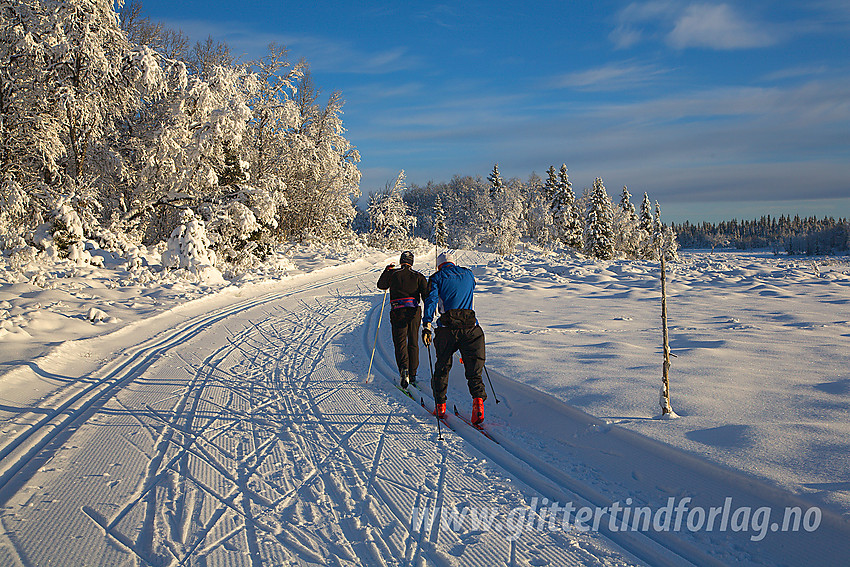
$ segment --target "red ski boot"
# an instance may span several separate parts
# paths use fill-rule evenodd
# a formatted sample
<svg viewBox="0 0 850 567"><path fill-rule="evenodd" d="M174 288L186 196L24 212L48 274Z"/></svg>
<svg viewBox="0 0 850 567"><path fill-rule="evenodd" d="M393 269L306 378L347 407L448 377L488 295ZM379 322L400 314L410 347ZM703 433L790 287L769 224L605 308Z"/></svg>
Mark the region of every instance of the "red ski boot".
<svg viewBox="0 0 850 567"><path fill-rule="evenodd" d="M482 398L473 398L473 405L471 421L475 426L483 422L484 418L484 402Z"/></svg>
<svg viewBox="0 0 850 567"><path fill-rule="evenodd" d="M436 404L435 414L436 416L437 417L441 419L445 419L446 415L446 403L444 402Z"/></svg>

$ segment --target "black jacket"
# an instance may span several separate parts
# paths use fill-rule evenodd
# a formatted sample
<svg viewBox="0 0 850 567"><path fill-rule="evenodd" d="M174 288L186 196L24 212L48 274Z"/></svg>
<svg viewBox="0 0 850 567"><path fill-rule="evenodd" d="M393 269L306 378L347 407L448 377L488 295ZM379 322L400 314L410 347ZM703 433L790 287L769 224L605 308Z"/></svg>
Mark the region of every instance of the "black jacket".
<svg viewBox="0 0 850 567"><path fill-rule="evenodd" d="M377 281L377 288L384 290L389 289L390 301L410 299L413 301L402 302L398 301L392 307L412 307L412 303L419 305L420 299L423 303L429 292L428 281L424 275L412 269L409 265L404 264L398 269L386 268Z"/></svg>

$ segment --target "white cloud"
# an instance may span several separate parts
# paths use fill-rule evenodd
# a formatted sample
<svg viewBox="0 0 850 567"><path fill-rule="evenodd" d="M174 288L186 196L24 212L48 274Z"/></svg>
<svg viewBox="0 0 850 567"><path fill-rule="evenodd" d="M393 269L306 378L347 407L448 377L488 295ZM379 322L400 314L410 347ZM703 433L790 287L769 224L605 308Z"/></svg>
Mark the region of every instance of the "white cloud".
<svg viewBox="0 0 850 567"><path fill-rule="evenodd" d="M801 66L782 69L763 75L760 80L769 82L805 78L816 76L823 76L827 75L831 72L829 68L824 65L814 65L810 66Z"/></svg>
<svg viewBox="0 0 850 567"><path fill-rule="evenodd" d="M677 49L700 48L723 50L750 49L771 46L783 39L780 26L769 24L742 13L728 3L688 2L677 0L651 0L647 2L636 2L619 11L615 17L616 26L608 38L619 48L629 48L644 40L662 41Z"/></svg>
<svg viewBox="0 0 850 567"><path fill-rule="evenodd" d="M651 0L647 2L635 2L630 4L615 15L616 26L608 38L619 48L629 48L647 38L655 35L653 28L656 22L669 20L671 14L676 13L679 9L674 1L668 0Z"/></svg>
<svg viewBox="0 0 850 567"><path fill-rule="evenodd" d="M628 87L634 87L648 82L653 78L666 72L654 66L638 64L618 63L613 63L602 67L562 75L551 82L551 86L557 88L572 88L580 90L597 91L619 90Z"/></svg>
<svg viewBox="0 0 850 567"><path fill-rule="evenodd" d="M771 33L764 24L749 21L726 4L694 4L687 7L677 20L673 29L668 38L668 42L676 48L701 47L722 50L727 50L766 47L779 42L778 34Z"/></svg>

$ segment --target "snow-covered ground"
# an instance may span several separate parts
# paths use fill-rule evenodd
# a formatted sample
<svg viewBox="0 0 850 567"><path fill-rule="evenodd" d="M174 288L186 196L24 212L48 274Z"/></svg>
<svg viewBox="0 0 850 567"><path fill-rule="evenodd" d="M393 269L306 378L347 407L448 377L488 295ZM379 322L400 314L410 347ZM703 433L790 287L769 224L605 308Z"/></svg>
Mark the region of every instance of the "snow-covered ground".
<svg viewBox="0 0 850 567"><path fill-rule="evenodd" d="M688 253L668 271L670 335L674 355L670 389L678 420L657 420L661 371L658 265L525 253L505 258L462 250L458 263L472 267L477 277L476 309L487 337L487 367L500 402L488 398L486 427L492 441L451 414L438 441L435 421L420 404L430 405L428 355L423 349L419 375L425 386L411 401L392 385L396 379L388 323L375 282L382 266L396 256L368 249L337 251L294 248L275 268L227 287L193 284L138 263L132 267L106 258L105 268L32 264L26 273L4 268L0 312L0 565L515 565L844 564L850 550L850 487L847 483L850 319L850 265L846 258L809 260L751 253ZM452 372L449 401L465 414L471 405L459 363ZM466 510L466 524L451 526L427 521L438 508ZM798 531L782 530L785 507L801 511ZM365 382L379 317L382 323L370 384ZM582 510L564 525L553 503ZM630 522L643 508L659 526ZM488 516L491 525L471 525L472 516ZM417 269L432 272L423 250Z"/></svg>
<svg viewBox="0 0 850 567"><path fill-rule="evenodd" d="M487 332L491 364L505 374L602 419L623 426L734 469L744 471L850 515L850 366L850 261L847 257L808 259L739 252L685 253L682 262L668 266L668 324L673 358L670 383L672 405L681 420L657 421L662 368L659 265L633 262L548 261L530 256L491 261L475 270L480 280L478 307Z"/></svg>

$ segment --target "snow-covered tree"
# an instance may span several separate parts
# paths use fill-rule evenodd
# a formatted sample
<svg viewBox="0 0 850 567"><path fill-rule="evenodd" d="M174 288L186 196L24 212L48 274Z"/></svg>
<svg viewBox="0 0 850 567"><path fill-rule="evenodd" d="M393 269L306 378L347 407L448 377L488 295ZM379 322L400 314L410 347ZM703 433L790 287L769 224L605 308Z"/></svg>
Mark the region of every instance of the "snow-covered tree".
<svg viewBox="0 0 850 567"><path fill-rule="evenodd" d="M489 225L490 241L496 253L503 255L512 253L521 235L520 221L522 212L520 183L516 180L512 180L509 184L505 184L498 172L497 164L488 179L490 184L491 217Z"/></svg>
<svg viewBox="0 0 850 567"><path fill-rule="evenodd" d="M39 1L20 0L0 4L0 69L0 157L4 173L15 182L3 184L8 189L17 188L27 195L22 231L35 228L49 213L62 194L92 190L91 201L97 201L112 188L103 185L124 168L122 160L112 147L117 127L134 111L145 97L161 90L161 70L148 50L133 48L122 34L110 0Z"/></svg>
<svg viewBox="0 0 850 567"><path fill-rule="evenodd" d="M382 193L372 194L368 210L371 229L369 235L370 245L397 250L408 248L411 243L412 230L416 219L408 214L407 206L403 201L401 193L406 188L404 171L401 171L393 185L386 188Z"/></svg>
<svg viewBox="0 0 850 567"><path fill-rule="evenodd" d="M140 167L132 200L135 206L150 212L141 219L147 224L143 228L148 241L160 241L177 220L170 214L161 214L174 205L195 207L198 213L200 205L220 203L232 189L221 184L221 177L226 173L227 151L236 152L242 148L251 111L247 103L246 91L256 82L241 69L218 67L215 79L209 83L185 76L185 69L178 67L172 78L169 96L161 103L168 106L168 114L162 117L162 123L152 134L154 140L142 144L137 153Z"/></svg>
<svg viewBox="0 0 850 567"><path fill-rule="evenodd" d="M630 217L635 221L638 219L634 205L631 202L631 195L628 190L627 186L623 185L623 190L621 195L620 206L626 214Z"/></svg>
<svg viewBox="0 0 850 567"><path fill-rule="evenodd" d="M626 186L624 186L619 206L614 208L613 223L613 228L615 240L615 250L623 254L629 258L637 258L642 247L643 239L638 223L638 218L633 205L630 200L631 196Z"/></svg>
<svg viewBox="0 0 850 567"><path fill-rule="evenodd" d="M547 171L547 178L544 186L545 196L547 200L551 202L554 198L557 191L559 182L558 179L558 175L555 167L550 165Z"/></svg>
<svg viewBox="0 0 850 567"><path fill-rule="evenodd" d="M22 235L41 221L41 213L47 212L40 202L33 203L29 196L44 185L41 175L45 158L54 163L62 152L58 131L58 124L51 110L42 102L45 75L43 46L39 40L47 18L43 4L35 0L28 2L0 2L0 95L0 166L2 173L0 184L0 233L5 241L19 243Z"/></svg>
<svg viewBox="0 0 850 567"><path fill-rule="evenodd" d="M446 214L446 221L448 232L448 243L450 248L470 248L485 243L489 237L490 224L492 216L492 206L488 185L481 177L461 176L455 176L445 187L443 194L443 201Z"/></svg>
<svg viewBox="0 0 850 567"><path fill-rule="evenodd" d="M498 168L498 163L496 163L493 169L488 177L488 181L490 185L490 192L491 196L497 191L503 187L504 183Z"/></svg>
<svg viewBox="0 0 850 567"><path fill-rule="evenodd" d="M448 235L446 225L445 211L444 211L441 197L437 193L433 210L434 218L433 240L436 245L441 248L446 248L448 245Z"/></svg>
<svg viewBox="0 0 850 567"><path fill-rule="evenodd" d="M581 250L584 244L583 235L583 222L578 213L575 196L572 190L572 186L568 176L568 171L564 163L558 174L551 203L551 211L553 219L553 231L557 238L566 246Z"/></svg>
<svg viewBox="0 0 850 567"><path fill-rule="evenodd" d="M58 202L52 216L52 225L50 230L54 245L59 253L60 257L67 258L78 263L83 263L92 258L85 250L83 223L78 213L71 205L72 197L61 197Z"/></svg>
<svg viewBox="0 0 850 567"><path fill-rule="evenodd" d="M666 226L663 228L661 249L667 261L679 261L678 251L679 245L676 233L671 226Z"/></svg>
<svg viewBox="0 0 850 567"><path fill-rule="evenodd" d="M614 257L613 211L611 201L600 178L596 178L594 184L586 217L584 237L585 243L585 254L601 259L610 259Z"/></svg>
<svg viewBox="0 0 850 567"><path fill-rule="evenodd" d="M0 0L0 244L16 247L48 219L63 195L73 195L72 209L80 216L85 235L125 232L152 244L166 239L179 222L179 210L188 207L209 223L218 247L218 228L252 215L260 229L251 235L252 249L261 254L283 239L334 239L348 236L359 189L358 154L345 137L341 119L342 101L335 93L324 106L316 103L317 90L302 88L306 64L288 65L283 48L271 46L269 56L253 64L236 65L226 45L210 39L189 52L182 32L171 33L142 16L140 3L115 3L122 12L120 23L111 0ZM184 57L192 66L191 73L184 62L169 57Z"/></svg>
<svg viewBox="0 0 850 567"><path fill-rule="evenodd" d="M353 203L359 196L360 173L357 167L360 157L358 152L345 137L341 118L343 102L339 93L333 93L325 107L316 103L316 94L309 94L309 83L302 82L296 104L299 109L300 119L299 127L287 137L283 177L286 183L287 209L282 227L284 233L297 240L302 240L314 238L325 241L340 238L350 233L350 225L356 213Z"/></svg>
<svg viewBox="0 0 850 567"><path fill-rule="evenodd" d="M543 183L540 177L533 173L525 185L526 191L526 212L525 217L526 233L541 247L548 245L553 235L553 218L551 212L551 201L547 196L551 193Z"/></svg>
<svg viewBox="0 0 850 567"><path fill-rule="evenodd" d="M221 274L215 267L217 259L215 252L211 248L211 243L207 236L205 224L202 220L198 219L190 209L183 209L181 217L181 222L173 231L167 242L167 248L162 257L163 266L167 268L185 270L187 275L205 282L216 283L223 281Z"/></svg>
<svg viewBox="0 0 850 567"><path fill-rule="evenodd" d="M122 31L111 0L69 0L43 3L48 5L47 28L42 40L45 50L45 99L56 104L59 135L65 154L59 162L60 174L72 181L77 181L87 174L98 176L103 164L116 158L108 146L116 129L125 118L136 110L144 97L157 95L163 88L163 74L152 50L146 47L132 47Z"/></svg>
<svg viewBox="0 0 850 567"><path fill-rule="evenodd" d="M649 236L652 232L653 219L652 212L652 205L647 193L645 191L643 198L640 211L639 222L639 228Z"/></svg>
<svg viewBox="0 0 850 567"><path fill-rule="evenodd" d="M653 235L657 235L661 233L663 225L661 219L661 210L659 202L656 199L655 204L655 216L654 214L652 229Z"/></svg>
<svg viewBox="0 0 850 567"><path fill-rule="evenodd" d="M659 202L655 201L655 216L653 220L653 232L648 244L648 252L645 256L649 259L658 260L663 255L667 261L678 261L678 242L675 233L672 228L663 224L661 217L661 208Z"/></svg>
<svg viewBox="0 0 850 567"><path fill-rule="evenodd" d="M218 258L241 268L251 267L260 259L265 256L265 250L257 250L261 245L258 241L257 236L261 228L251 208L238 201L232 201L226 204L215 207L209 214L211 218L206 225L208 237L215 251Z"/></svg>

